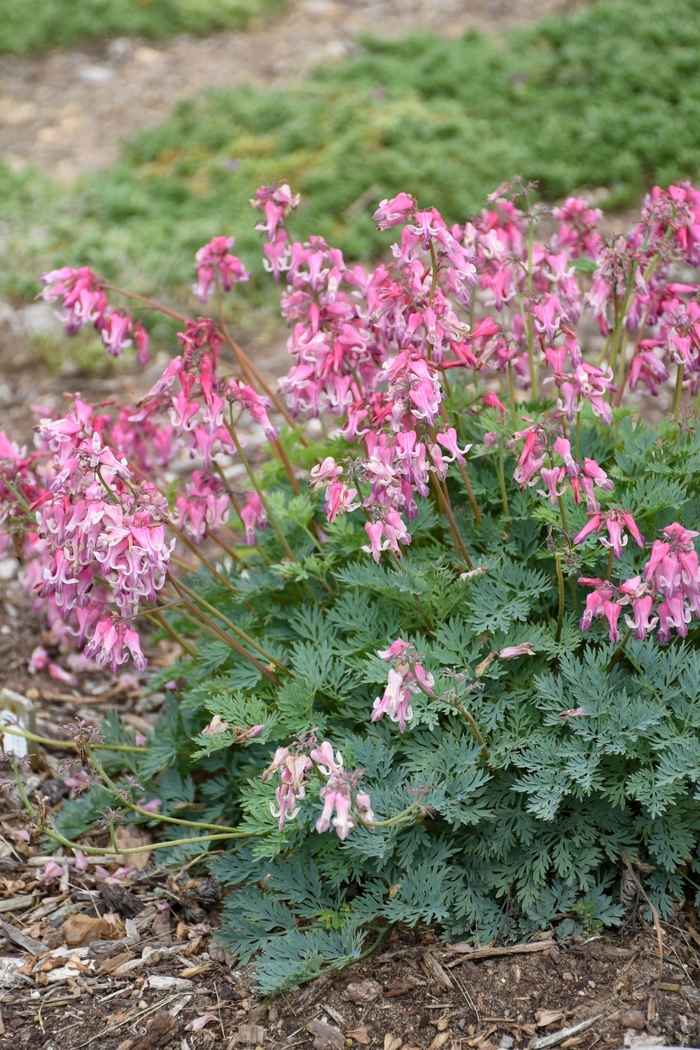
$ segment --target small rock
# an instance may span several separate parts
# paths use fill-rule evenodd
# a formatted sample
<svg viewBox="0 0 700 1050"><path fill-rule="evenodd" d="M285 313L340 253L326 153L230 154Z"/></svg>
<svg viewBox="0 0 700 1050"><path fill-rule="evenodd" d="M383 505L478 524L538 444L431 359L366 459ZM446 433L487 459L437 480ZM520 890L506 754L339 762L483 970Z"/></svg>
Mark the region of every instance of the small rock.
<svg viewBox="0 0 700 1050"><path fill-rule="evenodd" d="M13 580L18 570L19 564L18 560L13 557L5 557L0 560L0 580L5 581Z"/></svg>
<svg viewBox="0 0 700 1050"><path fill-rule="evenodd" d="M642 1012L637 1010L629 1010L622 1013L620 1017L620 1023L625 1028L631 1028L641 1032L645 1028L646 1018Z"/></svg>
<svg viewBox="0 0 700 1050"><path fill-rule="evenodd" d="M513 1046L515 1041L513 1036L506 1034L500 1038L498 1045L501 1050L510 1050Z"/></svg>
<svg viewBox="0 0 700 1050"><path fill-rule="evenodd" d="M572 973L568 971L564 971L561 976L564 981L573 981L574 977Z"/></svg>
<svg viewBox="0 0 700 1050"><path fill-rule="evenodd" d="M367 979L362 981L349 983L341 994L341 998L347 1001L360 1004L371 1003L380 997L382 993L382 986L376 981Z"/></svg>
<svg viewBox="0 0 700 1050"><path fill-rule="evenodd" d="M88 83L105 83L113 79L115 75L113 70L105 66L95 65L86 65L80 67L78 71L79 78Z"/></svg>

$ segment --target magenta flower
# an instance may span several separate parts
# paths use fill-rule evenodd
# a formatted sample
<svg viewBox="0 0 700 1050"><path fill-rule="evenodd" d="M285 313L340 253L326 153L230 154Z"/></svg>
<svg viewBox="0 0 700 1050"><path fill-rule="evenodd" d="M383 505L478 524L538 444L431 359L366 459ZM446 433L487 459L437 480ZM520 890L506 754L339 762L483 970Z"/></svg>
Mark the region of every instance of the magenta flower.
<svg viewBox="0 0 700 1050"><path fill-rule="evenodd" d="M587 596L585 611L579 623L580 630L585 631L589 629L594 618L599 618L605 615L605 606L614 596L614 588L609 582L596 578L579 578L579 584L594 587L593 591Z"/></svg>
<svg viewBox="0 0 700 1050"><path fill-rule="evenodd" d="M400 224L406 222L409 216L415 211L417 206L414 198L409 194L402 192L391 199L385 199L381 201L379 206L372 216L379 230L384 230Z"/></svg>
<svg viewBox="0 0 700 1050"><path fill-rule="evenodd" d="M614 556L619 559L622 557L622 549L627 543L628 537L624 534L625 530L630 533L636 544L640 547L644 546L645 541L630 513L616 510L605 512L597 511L592 513L586 525L573 538L574 544L582 544L591 533L599 533L603 527L607 528L609 539L601 537L600 541L605 547L612 548Z"/></svg>
<svg viewBox="0 0 700 1050"><path fill-rule="evenodd" d="M250 413L251 417L262 426L268 440L275 441L279 435L279 429L270 422L267 413L271 406L270 400L260 395L251 387L240 381L229 380L227 387L227 396L231 403L238 404Z"/></svg>
<svg viewBox="0 0 700 1050"><path fill-rule="evenodd" d="M333 523L337 517L354 510L361 506L360 502L353 502L358 493L356 489L350 488L343 482L337 480L330 483L326 492L326 514L329 525Z"/></svg>
<svg viewBox="0 0 700 1050"><path fill-rule="evenodd" d="M248 491L246 498L246 505L240 509L240 515L245 531L245 541L248 546L253 546L257 542L256 531L263 531L267 528L268 522L262 502L259 495L253 491Z"/></svg>
<svg viewBox="0 0 700 1050"><path fill-rule="evenodd" d="M67 332L71 334L92 323L99 328L108 311L107 300L100 279L87 267L76 269L65 267L61 269L41 274L40 279L45 288L40 297L49 303L60 298L62 307L66 312L65 316L57 315L66 325Z"/></svg>
<svg viewBox="0 0 700 1050"><path fill-rule="evenodd" d="M101 666L109 665L114 674L130 655L139 671L145 669L147 662L141 649L138 633L127 626L125 622L116 618L113 614L108 613L95 626L93 635L85 648L85 655L93 658Z"/></svg>
<svg viewBox="0 0 700 1050"><path fill-rule="evenodd" d="M193 289L200 303L204 304L215 288L217 274L221 282L223 290L228 292L235 283L247 281L251 277L241 260L228 252L236 240L232 237L216 237L198 250L195 256L195 264L198 279Z"/></svg>

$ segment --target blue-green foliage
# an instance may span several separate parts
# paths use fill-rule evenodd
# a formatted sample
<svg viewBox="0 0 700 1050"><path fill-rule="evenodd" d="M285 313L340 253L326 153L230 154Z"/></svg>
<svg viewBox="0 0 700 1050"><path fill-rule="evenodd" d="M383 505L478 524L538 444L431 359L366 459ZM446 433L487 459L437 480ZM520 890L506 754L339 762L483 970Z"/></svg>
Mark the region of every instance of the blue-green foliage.
<svg viewBox="0 0 700 1050"><path fill-rule="evenodd" d="M375 563L360 550L365 531L356 514L327 527L320 501L304 500L305 513L279 517L298 564L293 574L273 528L261 536L262 549L244 549L244 561L221 563L229 587L201 573L189 583L284 665L277 685L219 642L199 642L199 657L166 672L183 686L169 703L148 755L131 762L147 792L162 798L164 814L237 826L250 836L213 860L212 869L229 887L220 937L244 960L256 955L259 986L272 992L358 958L389 923L439 922L446 936L472 939L517 938L557 922L562 936L620 922L619 875L627 860L642 863L647 894L667 914L696 858L700 828L700 653L697 629L664 647L652 638L612 645L598 621L583 635L578 626L585 591L575 583L578 575L605 575L607 554L594 537L569 559L564 622L557 640L558 592L546 521L535 523L544 501L532 487L521 494L511 481L514 460L505 456L510 517L501 510L497 453L479 444L493 417L461 411L458 393L453 409L465 440L475 442L469 469L485 520L476 527L457 471L448 481L459 527L480 573L465 576L456 562L449 527L426 499L401 562ZM648 542L673 520L697 528L700 463L697 434L670 422L651 430L620 413L611 429L590 418L581 428L581 454L593 454L617 480L610 504L633 508ZM387 821L418 801L413 821L371 829L358 826L343 843L331 832L316 833L321 782L313 773L297 816L280 832L271 810L276 782L260 780L276 747L312 730L342 751L346 768L360 768L378 821ZM415 645L434 680L437 699L414 695L414 717L403 734L387 719L371 723L372 701L382 693L389 668L376 654L399 636ZM64 810L63 831L76 836L106 803L104 789L92 789L84 803ZM480 666L493 649L529 641L537 654ZM267 484L277 507L292 496L285 476L270 465ZM612 579L640 571L646 555L630 544ZM242 747L235 744L235 727L265 724L265 733ZM310 457L289 432L284 438L289 456L301 465ZM196 857L202 843L183 844L169 854L172 861ZM210 736L200 732L216 713L230 729ZM320 551L312 543L314 520L327 534ZM585 517L566 494L568 520ZM470 713L485 741L481 745L465 712ZM560 717L582 707L584 717Z"/></svg>

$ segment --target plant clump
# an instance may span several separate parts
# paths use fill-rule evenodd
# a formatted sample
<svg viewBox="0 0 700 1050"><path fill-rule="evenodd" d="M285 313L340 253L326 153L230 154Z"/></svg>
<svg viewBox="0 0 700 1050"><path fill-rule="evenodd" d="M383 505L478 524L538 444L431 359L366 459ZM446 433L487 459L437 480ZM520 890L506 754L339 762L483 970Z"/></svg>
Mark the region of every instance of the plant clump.
<svg viewBox="0 0 700 1050"><path fill-rule="evenodd" d="M230 237L216 237L195 256L197 299L214 314L192 318L169 311L180 327L178 351L146 396L132 406L90 405L77 393L65 414L40 409L32 451L0 434L0 495L4 546L22 558L24 578L62 647L77 646L101 666L144 668L143 628L170 634L182 648L179 664L151 678L171 696L156 732L137 741L113 718L101 731L83 724L71 727L77 795L54 822L27 798L31 838L75 849L83 864L109 849L79 841L96 821L112 836L118 821L157 824L166 862L205 862L230 887L220 937L245 961L256 953L260 988L276 991L358 958L395 923L438 922L447 937L513 940L555 923L560 937L621 922L620 876L632 868L650 906L665 915L694 879L700 823L699 503L700 193L687 183L652 190L628 234L603 239L599 211L575 197L552 210L548 239L537 239L546 210L532 201L532 188L517 180L498 188L479 215L453 227L406 192L381 202L373 217L380 231L395 230L392 258L368 272L319 237L292 239L297 197L286 182L262 186L253 198L267 271L286 282L280 305L289 329L290 369L275 392L228 331L224 295L249 277ZM112 355L133 341L145 361L149 341L136 313L159 304L114 287L90 270L65 268L43 275L43 299L60 302L69 332L93 326ZM640 410L640 393L668 401L661 422L651 427ZM246 452L246 437L258 433L268 445L263 462ZM583 340L593 321L600 334L598 353Z"/></svg>

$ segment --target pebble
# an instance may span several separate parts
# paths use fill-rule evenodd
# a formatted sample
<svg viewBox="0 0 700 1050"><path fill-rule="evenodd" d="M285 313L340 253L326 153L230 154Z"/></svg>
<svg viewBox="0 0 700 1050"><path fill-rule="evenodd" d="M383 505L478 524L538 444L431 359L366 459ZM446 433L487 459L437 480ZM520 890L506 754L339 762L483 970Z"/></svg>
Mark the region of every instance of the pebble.
<svg viewBox="0 0 700 1050"><path fill-rule="evenodd" d="M19 566L19 562L14 557L7 557L0 559L0 581L8 581L14 579L17 573Z"/></svg>

